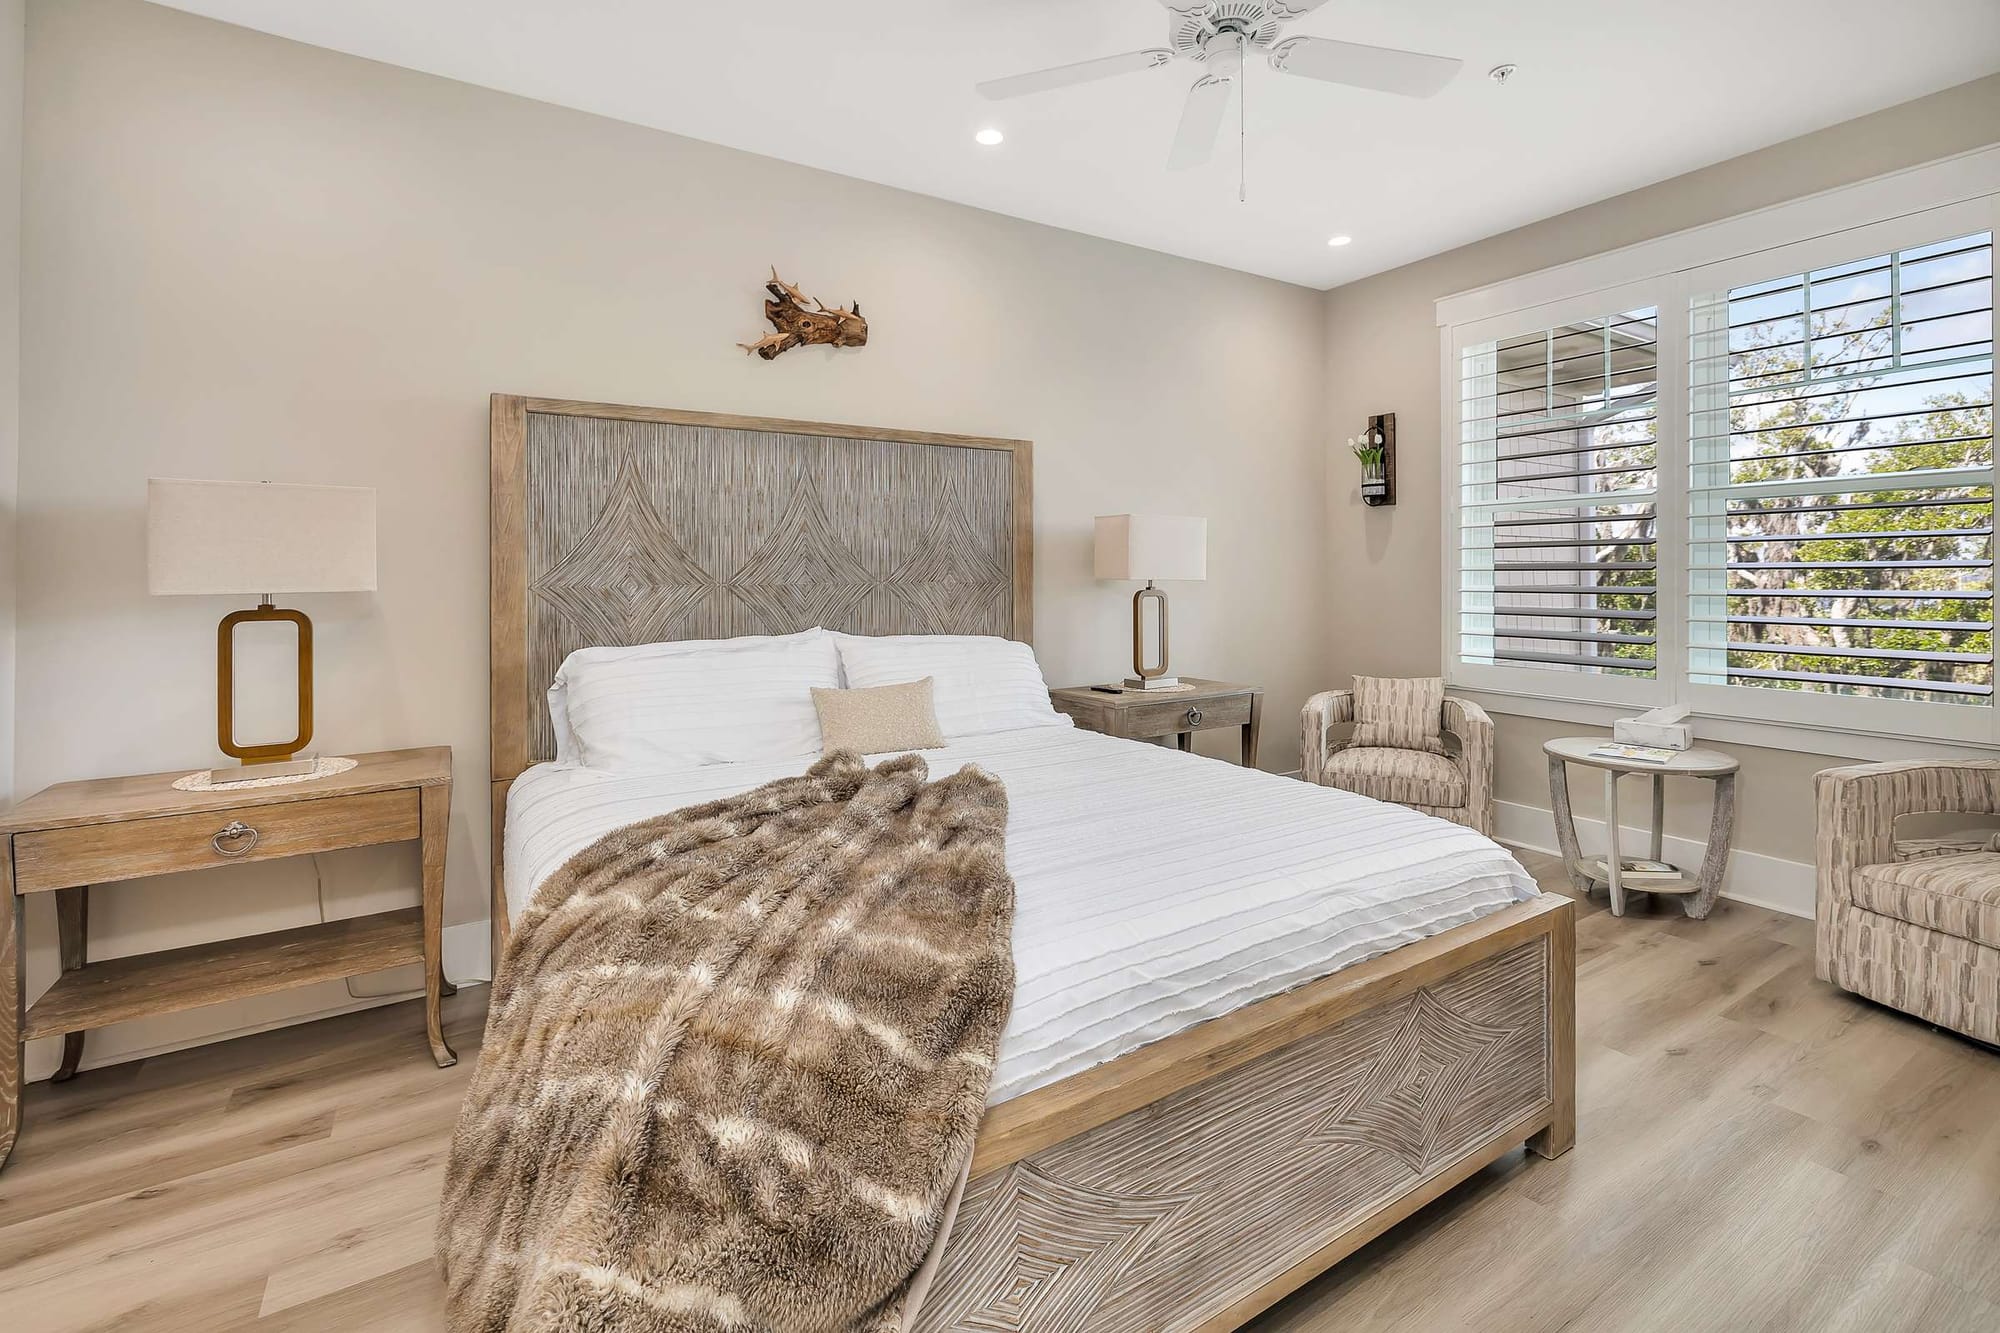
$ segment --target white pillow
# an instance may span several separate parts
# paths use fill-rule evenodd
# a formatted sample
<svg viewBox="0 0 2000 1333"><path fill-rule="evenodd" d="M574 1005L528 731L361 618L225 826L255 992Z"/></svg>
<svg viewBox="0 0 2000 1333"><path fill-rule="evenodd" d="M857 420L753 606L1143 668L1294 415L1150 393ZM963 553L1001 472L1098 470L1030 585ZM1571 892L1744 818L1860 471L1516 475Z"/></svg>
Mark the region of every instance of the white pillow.
<svg viewBox="0 0 2000 1333"><path fill-rule="evenodd" d="M724 639L672 641L630 646L600 646L575 650L564 659L546 693L547 704L556 746L555 763L572 765L580 762L568 713L568 682L573 669L641 658L662 657L804 642L828 636L826 629L816 628L781 636L741 636Z"/></svg>
<svg viewBox="0 0 2000 1333"><path fill-rule="evenodd" d="M579 763L593 769L626 772L660 772L714 764L816 757L822 742L812 688L838 688L841 665L832 639L824 634L797 642L576 663L567 673L567 710Z"/></svg>
<svg viewBox="0 0 2000 1333"><path fill-rule="evenodd" d="M941 731L947 740L1015 729L1072 725L1069 718L1053 710L1045 680L1029 645L992 636L913 635L869 637L835 633L834 637L849 687L868 688L931 677L934 681L934 705Z"/></svg>

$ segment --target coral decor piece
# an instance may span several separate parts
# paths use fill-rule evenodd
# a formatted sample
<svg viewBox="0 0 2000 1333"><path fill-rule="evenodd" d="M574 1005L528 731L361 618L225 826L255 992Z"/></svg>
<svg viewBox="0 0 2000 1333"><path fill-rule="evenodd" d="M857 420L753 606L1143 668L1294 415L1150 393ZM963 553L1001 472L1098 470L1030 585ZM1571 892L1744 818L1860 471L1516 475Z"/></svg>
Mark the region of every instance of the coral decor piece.
<svg viewBox="0 0 2000 1333"><path fill-rule="evenodd" d="M869 327L856 302L851 307L826 307L817 299L804 296L797 287L782 280L774 268L766 288L771 298L764 303L765 315L776 331L752 343L738 343L740 347L769 361L791 348L808 345L824 345L859 348L867 344Z"/></svg>

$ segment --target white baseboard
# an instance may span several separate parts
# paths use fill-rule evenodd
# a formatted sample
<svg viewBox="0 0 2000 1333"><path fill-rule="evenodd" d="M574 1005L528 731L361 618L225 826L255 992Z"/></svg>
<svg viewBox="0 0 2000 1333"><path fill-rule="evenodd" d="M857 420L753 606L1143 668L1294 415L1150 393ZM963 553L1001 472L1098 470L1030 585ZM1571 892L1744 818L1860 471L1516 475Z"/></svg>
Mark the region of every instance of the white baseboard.
<svg viewBox="0 0 2000 1333"><path fill-rule="evenodd" d="M1812 864L1733 849L1724 876L1723 897L1812 920L1815 913L1815 869ZM1549 809L1505 801L1496 803L1496 836L1499 840L1557 856L1558 852L1553 814ZM1605 820L1579 817L1575 820L1579 844L1586 855L1602 855L1607 847ZM1664 859L1683 866L1698 865L1706 852L1703 842L1670 836L1664 839ZM1649 830L1624 826L1620 842L1627 855L1648 845Z"/></svg>
<svg viewBox="0 0 2000 1333"><path fill-rule="evenodd" d="M193 1037L116 1051L95 1059L88 1044L78 1068L86 1070L139 1060L163 1054L418 998L423 994L420 990L361 997L331 1006L317 1006L265 1021L224 1027ZM457 986L489 981L490 930L485 919L444 927L440 943L445 977ZM52 1038L29 1044L24 1078L29 1082L47 1079L57 1068L61 1042ZM217 1006L219 1015L227 1013L227 1006Z"/></svg>

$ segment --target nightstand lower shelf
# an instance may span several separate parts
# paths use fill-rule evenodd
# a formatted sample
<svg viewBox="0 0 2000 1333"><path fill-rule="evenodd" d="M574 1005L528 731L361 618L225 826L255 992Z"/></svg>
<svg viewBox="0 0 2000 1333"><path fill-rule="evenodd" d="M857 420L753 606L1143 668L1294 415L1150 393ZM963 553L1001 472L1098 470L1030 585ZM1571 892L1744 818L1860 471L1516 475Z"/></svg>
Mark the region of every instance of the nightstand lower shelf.
<svg viewBox="0 0 2000 1333"><path fill-rule="evenodd" d="M25 1012L23 1040L90 1030L128 1019L178 1011L424 961L422 908L415 907L264 934L108 960L68 971Z"/></svg>

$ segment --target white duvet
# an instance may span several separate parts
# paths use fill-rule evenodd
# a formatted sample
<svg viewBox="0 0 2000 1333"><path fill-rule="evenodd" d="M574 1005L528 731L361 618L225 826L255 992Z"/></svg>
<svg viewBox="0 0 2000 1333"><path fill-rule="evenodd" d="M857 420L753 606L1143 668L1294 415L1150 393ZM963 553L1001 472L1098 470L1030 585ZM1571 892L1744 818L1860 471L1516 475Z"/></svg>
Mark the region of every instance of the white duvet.
<svg viewBox="0 0 2000 1333"><path fill-rule="evenodd" d="M1011 806L1006 858L1018 890L1014 942L1018 989L989 1100L1002 1102L1239 1007L1534 896L1536 885L1510 854L1477 832L1400 807L1152 745L1115 740L1068 727L1045 727L967 738L924 754L934 778L975 762L1005 782ZM738 792L808 767L801 760L709 766L659 774L614 774L546 764L529 769L510 788L504 853L508 907L517 914L537 887L574 853L613 828L687 805Z"/></svg>

